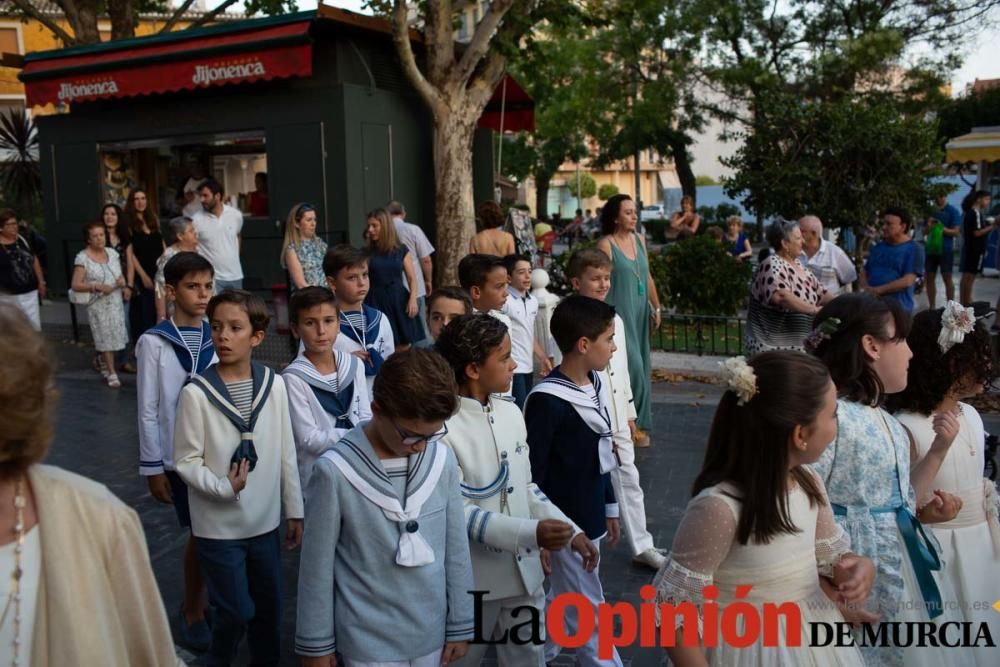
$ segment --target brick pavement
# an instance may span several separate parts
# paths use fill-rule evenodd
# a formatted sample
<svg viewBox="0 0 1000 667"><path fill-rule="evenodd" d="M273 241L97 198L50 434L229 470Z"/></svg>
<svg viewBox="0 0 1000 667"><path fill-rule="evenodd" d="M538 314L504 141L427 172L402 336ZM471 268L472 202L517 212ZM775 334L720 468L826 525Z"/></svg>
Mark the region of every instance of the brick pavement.
<svg viewBox="0 0 1000 667"><path fill-rule="evenodd" d="M108 389L90 367L90 349L61 341L53 345L61 364L57 379L60 392L56 436L47 461L102 482L139 513L143 524L154 570L171 622L175 624L180 601L181 554L187 536L178 526L172 509L153 501L137 471L136 398L134 376L124 376L121 390ZM654 385L654 447L639 451L637 457L646 498L649 529L660 547L668 547L684 508L692 481L698 469L718 392L716 387L694 383L685 385ZM638 588L651 580L653 572L632 564L624 544L603 553L602 578L608 600L638 602ZM298 552L284 553L285 599L283 627L283 665L297 665L292 653ZM656 649L628 649L621 651L627 666L665 665L665 657ZM572 657L565 652L554 664L573 665ZM193 656L181 650L181 655L190 662Z"/></svg>

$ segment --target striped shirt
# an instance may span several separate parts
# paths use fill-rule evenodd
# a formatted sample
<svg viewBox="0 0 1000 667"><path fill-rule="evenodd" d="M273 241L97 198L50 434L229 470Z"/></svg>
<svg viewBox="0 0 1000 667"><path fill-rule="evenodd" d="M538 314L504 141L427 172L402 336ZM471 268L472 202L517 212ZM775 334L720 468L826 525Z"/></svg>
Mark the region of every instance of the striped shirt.
<svg viewBox="0 0 1000 667"><path fill-rule="evenodd" d="M346 319L350 326L351 326L357 330L363 332L365 327L365 320L363 312L359 311L341 311L341 315Z"/></svg>
<svg viewBox="0 0 1000 667"><path fill-rule="evenodd" d="M244 421L249 422L252 410L253 390L253 378L249 379L225 384L235 407L240 411Z"/></svg>
<svg viewBox="0 0 1000 667"><path fill-rule="evenodd" d="M406 480L408 472L408 458L404 457L384 459L380 461L394 488L401 499L405 497L406 493Z"/></svg>
<svg viewBox="0 0 1000 667"><path fill-rule="evenodd" d="M197 369L201 345L203 341L201 328L188 327L177 327L181 337L190 353L194 361L193 367Z"/></svg>

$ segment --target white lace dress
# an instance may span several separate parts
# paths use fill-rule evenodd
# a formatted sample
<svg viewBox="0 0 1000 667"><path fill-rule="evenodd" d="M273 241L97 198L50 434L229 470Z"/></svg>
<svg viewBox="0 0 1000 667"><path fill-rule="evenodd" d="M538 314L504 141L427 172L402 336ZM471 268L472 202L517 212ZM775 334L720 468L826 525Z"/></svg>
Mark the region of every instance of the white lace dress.
<svg viewBox="0 0 1000 667"><path fill-rule="evenodd" d="M709 665L724 667L864 667L860 652L854 647L809 647L811 623L844 623L841 613L819 588L820 573L829 574L839 558L850 550L850 539L834 520L829 504L812 506L806 493L797 485L789 492L788 503L790 517L800 532L775 536L768 544L738 544L735 535L742 504L729 494L739 495L730 484L722 484L704 490L690 502L675 537L669 558L654 580L659 603L679 604L683 602L704 603L703 589L711 584L719 588L718 606L721 617L726 605L735 600L737 586L753 586L745 600L761 611L765 603L796 603L801 612L801 647L786 646L786 618L781 616L778 647L764 647L764 623L757 642L746 648L735 648L722 641L720 630L718 646L705 648ZM737 624L742 635L745 626L742 615ZM678 614L678 627L684 621Z"/></svg>
<svg viewBox="0 0 1000 667"><path fill-rule="evenodd" d="M963 621L974 623L976 630L982 622L987 624L994 641L1000 641L1000 615L990 607L1000 598L1000 524L998 520L997 495L992 481L983 478L984 466L984 429L982 419L974 407L960 403L959 433L945 458L932 486L958 496L964 501L959 515L951 521L940 524L928 524L941 546L942 576L957 596L957 611ZM919 460L926 456L935 437L931 416L903 412L895 416L912 433ZM962 650L974 656L976 667L994 667L1000 663L1000 649L981 646Z"/></svg>

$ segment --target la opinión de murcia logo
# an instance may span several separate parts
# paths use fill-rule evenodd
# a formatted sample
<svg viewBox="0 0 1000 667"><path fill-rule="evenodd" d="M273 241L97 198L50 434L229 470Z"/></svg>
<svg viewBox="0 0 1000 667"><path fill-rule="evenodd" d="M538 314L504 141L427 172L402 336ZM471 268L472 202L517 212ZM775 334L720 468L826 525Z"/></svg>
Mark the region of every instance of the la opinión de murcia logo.
<svg viewBox="0 0 1000 667"><path fill-rule="evenodd" d="M657 602L657 590L648 584L640 589L638 609L632 603L599 603L595 612L594 603L578 592L556 595L543 612L529 605L513 608L510 616L518 621L500 636L490 636L492 629L483 626L486 590L470 590L474 600L474 644L541 644L545 642L542 627L554 643L564 648L580 648L596 635L599 659L611 659L614 648L637 645L644 648L695 647L716 647L723 644L736 648L746 648L759 643L765 647L890 646L929 646L953 648L997 647L986 622L895 622L866 625L856 631L846 622L803 621L800 605L793 602L755 604L747 601L753 586L737 586L733 600L723 605L718 604L719 589L711 584L703 589L704 603L697 605L691 602L669 603ZM566 612L575 610L577 625L575 632L567 632L565 624ZM1000 611L1000 601L993 607Z"/></svg>
<svg viewBox="0 0 1000 667"><path fill-rule="evenodd" d="M78 98L118 94L119 90L117 83L114 79L107 79L107 80L79 83L61 83L58 96L59 101L71 101Z"/></svg>
<svg viewBox="0 0 1000 667"><path fill-rule="evenodd" d="M258 60L252 60L243 62L214 65L197 65L191 81L197 85L208 85L215 82L261 76L267 74L264 64Z"/></svg>

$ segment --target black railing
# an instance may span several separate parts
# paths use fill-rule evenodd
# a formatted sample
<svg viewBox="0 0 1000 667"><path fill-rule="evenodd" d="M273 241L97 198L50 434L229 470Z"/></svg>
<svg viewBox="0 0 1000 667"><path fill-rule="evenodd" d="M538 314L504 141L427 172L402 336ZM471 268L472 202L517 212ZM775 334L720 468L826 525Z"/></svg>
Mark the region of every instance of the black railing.
<svg viewBox="0 0 1000 667"><path fill-rule="evenodd" d="M709 316L674 313L663 313L660 329L651 333L651 345L654 350L702 355L725 356L735 356L743 354L743 345L746 320L740 317Z"/></svg>

